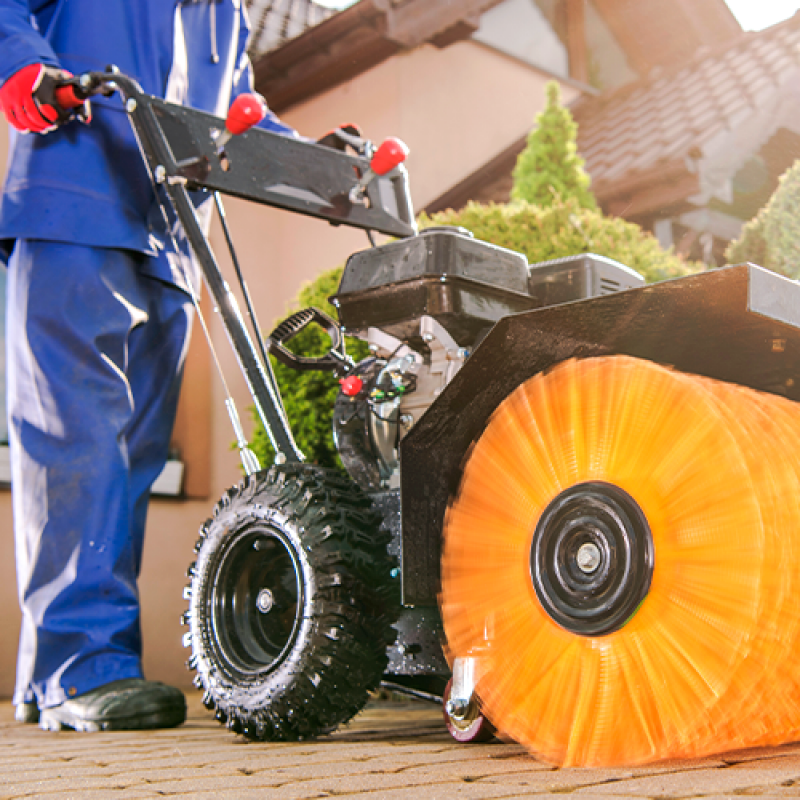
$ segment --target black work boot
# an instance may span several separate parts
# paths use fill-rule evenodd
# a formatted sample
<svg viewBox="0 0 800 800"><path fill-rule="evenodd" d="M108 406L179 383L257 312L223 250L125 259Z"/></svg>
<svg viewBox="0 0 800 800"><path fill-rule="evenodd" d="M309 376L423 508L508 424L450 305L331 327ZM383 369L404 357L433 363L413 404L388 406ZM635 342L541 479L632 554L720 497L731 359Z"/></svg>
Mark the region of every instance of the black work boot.
<svg viewBox="0 0 800 800"><path fill-rule="evenodd" d="M40 714L38 704L34 701L20 703L15 706L15 719L17 722L34 724L39 722Z"/></svg>
<svg viewBox="0 0 800 800"><path fill-rule="evenodd" d="M58 706L41 710L39 724L43 730L58 730L69 729L88 732L108 730L131 730L175 727L185 721L186 705L182 691L158 682L141 679L124 679L107 684L84 694L67 700Z"/></svg>

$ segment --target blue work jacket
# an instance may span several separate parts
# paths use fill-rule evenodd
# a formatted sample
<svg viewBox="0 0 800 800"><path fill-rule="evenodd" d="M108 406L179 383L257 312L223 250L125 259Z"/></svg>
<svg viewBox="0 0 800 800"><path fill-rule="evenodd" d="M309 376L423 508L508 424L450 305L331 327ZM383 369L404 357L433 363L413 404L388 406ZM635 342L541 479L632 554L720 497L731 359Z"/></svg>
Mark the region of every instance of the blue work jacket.
<svg viewBox="0 0 800 800"><path fill-rule="evenodd" d="M139 82L145 92L223 116L236 94L252 90L252 74L245 47L250 29L242 0L0 0L0 82L30 63L43 63L78 74L88 70L102 70L112 63ZM152 255L163 254L165 239L152 188L119 95L93 100L93 121L88 125L74 121L46 135L12 133L9 170L0 204L0 238L7 248L18 238L68 242L82 245L131 249ZM164 258L151 259L157 277L172 279ZM273 115L269 115L261 127L294 134Z"/></svg>

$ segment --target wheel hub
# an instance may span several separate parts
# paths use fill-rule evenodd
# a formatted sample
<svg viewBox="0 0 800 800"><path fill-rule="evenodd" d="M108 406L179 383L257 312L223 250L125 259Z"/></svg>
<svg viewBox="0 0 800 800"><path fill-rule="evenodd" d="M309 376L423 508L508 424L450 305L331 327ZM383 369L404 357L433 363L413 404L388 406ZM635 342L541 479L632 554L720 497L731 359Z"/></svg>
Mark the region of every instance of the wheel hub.
<svg viewBox="0 0 800 800"><path fill-rule="evenodd" d="M532 582L538 598L545 610L554 621L570 632L587 636L606 635L622 628L639 607L649 591L654 565L654 548L652 536L646 517L634 499L619 487L604 482L587 482L571 487L558 495L546 508L535 529L530 557Z"/></svg>
<svg viewBox="0 0 800 800"><path fill-rule="evenodd" d="M256 600L257 609L262 613L267 614L273 607L275 602L273 593L269 589L265 588L258 593Z"/></svg>
<svg viewBox="0 0 800 800"><path fill-rule="evenodd" d="M223 551L213 581L210 606L216 648L228 669L241 675L255 675L273 670L281 663L295 639L302 615L303 591L301 569L293 549L282 533L267 525L255 524L230 540Z"/></svg>

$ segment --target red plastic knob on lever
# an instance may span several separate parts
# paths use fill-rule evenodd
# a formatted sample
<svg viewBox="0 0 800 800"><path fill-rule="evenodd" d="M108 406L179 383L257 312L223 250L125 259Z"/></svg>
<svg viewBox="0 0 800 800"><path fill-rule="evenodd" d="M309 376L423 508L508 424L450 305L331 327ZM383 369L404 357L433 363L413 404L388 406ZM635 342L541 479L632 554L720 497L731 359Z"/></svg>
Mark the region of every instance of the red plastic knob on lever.
<svg viewBox="0 0 800 800"><path fill-rule="evenodd" d="M233 135L240 135L259 122L266 116L268 109L265 101L259 94L242 94L235 99L229 110L226 121L226 130Z"/></svg>
<svg viewBox="0 0 800 800"><path fill-rule="evenodd" d="M386 174L405 160L410 152L408 146L401 140L395 137L388 137L379 147L376 151L370 163L370 166L374 173L381 176Z"/></svg>
<svg viewBox="0 0 800 800"><path fill-rule="evenodd" d="M358 376L351 375L345 378L341 378L340 381L341 390L343 394L349 397L353 397L359 394L363 387L363 380Z"/></svg>

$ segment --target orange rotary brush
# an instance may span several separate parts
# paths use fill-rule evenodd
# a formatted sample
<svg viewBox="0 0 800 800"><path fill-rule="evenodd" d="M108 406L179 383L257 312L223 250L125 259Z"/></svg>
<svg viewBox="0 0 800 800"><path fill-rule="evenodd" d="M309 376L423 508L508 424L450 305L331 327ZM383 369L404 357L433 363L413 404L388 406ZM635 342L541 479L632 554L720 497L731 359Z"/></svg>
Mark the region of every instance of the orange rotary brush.
<svg viewBox="0 0 800 800"><path fill-rule="evenodd" d="M800 441L797 407L786 400L672 371L646 361L620 356L565 362L519 386L498 408L470 453L459 491L445 522L441 606L450 656L480 658L478 692L484 713L500 731L524 744L544 759L562 765L617 765L702 755L755 744L782 742L798 734L800 698L792 655L798 638L797 580L791 569L800 525L799 478L794 462Z"/></svg>

